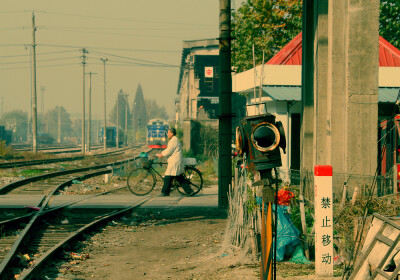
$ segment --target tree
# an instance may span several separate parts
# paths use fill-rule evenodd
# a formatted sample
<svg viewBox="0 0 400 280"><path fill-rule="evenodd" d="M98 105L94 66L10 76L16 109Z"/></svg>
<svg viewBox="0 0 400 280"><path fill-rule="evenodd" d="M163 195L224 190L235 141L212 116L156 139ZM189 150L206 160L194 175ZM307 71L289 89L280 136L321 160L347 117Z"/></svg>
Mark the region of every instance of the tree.
<svg viewBox="0 0 400 280"><path fill-rule="evenodd" d="M156 100L152 99L145 99L146 112L147 112L148 119L159 119L168 120L168 114L167 114L165 106L161 106L161 107L157 104Z"/></svg>
<svg viewBox="0 0 400 280"><path fill-rule="evenodd" d="M3 127L4 125L6 130L12 130L13 136L13 141L16 142L20 142L27 141L28 125L28 114L25 112L21 110L15 110L6 113L1 117L0 123Z"/></svg>
<svg viewBox="0 0 400 280"><path fill-rule="evenodd" d="M133 126L133 134L135 137L134 141L140 141L138 142L144 141L145 134L141 133L137 133L137 132L145 130L147 124L147 120L148 120L145 102L144 100L142 88L140 84L139 83L133 103L132 109L133 123L132 128Z"/></svg>
<svg viewBox="0 0 400 280"><path fill-rule="evenodd" d="M73 132L72 126L72 122L69 114L64 107L60 106L56 106L55 108L47 112L46 116L48 132L53 138L57 140L58 138L58 134L59 118L60 116L61 133L60 138L61 136L61 142L63 142L63 138L66 136L72 136Z"/></svg>
<svg viewBox="0 0 400 280"><path fill-rule="evenodd" d="M398 0L382 0L380 4L379 30L379 34L385 39L387 40L397 48L400 48L400 6Z"/></svg>
<svg viewBox="0 0 400 280"><path fill-rule="evenodd" d="M125 129L126 125L126 121L128 129L131 128L131 110L129 105L127 101L127 94L124 93L122 89L118 92L118 93L116 102L110 113L110 120L115 124L117 124L117 101L118 103L118 109L119 111L118 116L118 120L119 126L121 129Z"/></svg>
<svg viewBox="0 0 400 280"><path fill-rule="evenodd" d="M302 28L302 0L277 0L273 1L259 0L247 0L233 15L233 36L236 40L233 40L233 66L237 67L237 71L240 72L253 68L253 53L252 49L254 43L256 65L262 63L263 51L265 52L265 63L300 32Z"/></svg>

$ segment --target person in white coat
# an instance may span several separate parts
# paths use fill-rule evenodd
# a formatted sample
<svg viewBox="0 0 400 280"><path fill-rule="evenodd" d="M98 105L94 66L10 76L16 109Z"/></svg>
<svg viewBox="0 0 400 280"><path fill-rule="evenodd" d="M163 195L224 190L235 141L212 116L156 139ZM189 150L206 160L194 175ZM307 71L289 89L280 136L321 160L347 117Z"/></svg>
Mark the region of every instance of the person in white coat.
<svg viewBox="0 0 400 280"><path fill-rule="evenodd" d="M181 144L179 140L176 136L176 129L172 127L168 131L167 137L169 141L166 149L161 152L156 154L157 157L162 158L163 156L168 157L168 165L166 170L164 180L164 184L161 193L162 196L169 196L173 180L176 179L181 186L188 195L193 195L193 191L188 184L185 179L183 175L184 170L183 159L182 148Z"/></svg>

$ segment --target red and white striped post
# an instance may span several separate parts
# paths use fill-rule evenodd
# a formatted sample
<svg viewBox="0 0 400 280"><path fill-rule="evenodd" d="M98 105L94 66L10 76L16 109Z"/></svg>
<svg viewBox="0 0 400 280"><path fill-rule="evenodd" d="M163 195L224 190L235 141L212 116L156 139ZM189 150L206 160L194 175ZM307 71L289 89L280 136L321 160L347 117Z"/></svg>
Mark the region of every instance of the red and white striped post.
<svg viewBox="0 0 400 280"><path fill-rule="evenodd" d="M332 166L328 165L316 165L314 168L314 179L315 213L315 269L316 275L325 276L333 276L333 203L332 192Z"/></svg>

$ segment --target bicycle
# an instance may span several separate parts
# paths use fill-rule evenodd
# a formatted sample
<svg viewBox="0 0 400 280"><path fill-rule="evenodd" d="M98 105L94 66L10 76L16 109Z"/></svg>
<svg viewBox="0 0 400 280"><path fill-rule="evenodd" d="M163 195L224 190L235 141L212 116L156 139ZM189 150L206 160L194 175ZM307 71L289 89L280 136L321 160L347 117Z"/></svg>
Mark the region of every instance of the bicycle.
<svg viewBox="0 0 400 280"><path fill-rule="evenodd" d="M127 178L127 184L128 188L132 193L136 195L141 196L145 195L151 192L154 188L157 182L157 175L163 182L163 177L153 166L153 164L168 164L160 162L155 163L153 159L149 159L145 157L146 158L141 158L141 167L136 168L131 171ZM203 184L203 180L201 172L196 168L192 165L185 165L183 175L193 191L192 196L198 193L202 190ZM171 190L175 189L183 195L187 195L186 193L180 184L174 180Z"/></svg>

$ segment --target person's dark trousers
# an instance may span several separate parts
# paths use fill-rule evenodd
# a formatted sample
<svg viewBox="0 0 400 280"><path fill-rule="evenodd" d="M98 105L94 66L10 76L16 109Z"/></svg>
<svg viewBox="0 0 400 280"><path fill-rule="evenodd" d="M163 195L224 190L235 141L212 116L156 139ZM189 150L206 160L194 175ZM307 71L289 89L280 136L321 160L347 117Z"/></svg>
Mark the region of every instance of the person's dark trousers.
<svg viewBox="0 0 400 280"><path fill-rule="evenodd" d="M165 176L164 179L164 184L162 190L162 194L168 195L170 194L171 186L172 186L172 182L175 176Z"/></svg>
<svg viewBox="0 0 400 280"><path fill-rule="evenodd" d="M171 188L173 179L175 178L182 187L187 194L192 194L193 192L189 185L186 181L183 175L182 174L178 176L165 176L164 179L164 184L162 189L162 193L169 196Z"/></svg>
<svg viewBox="0 0 400 280"><path fill-rule="evenodd" d="M175 177L178 182L182 188L183 188L186 193L186 194L190 195L194 192L193 191L185 179L185 178L182 174L180 175Z"/></svg>

